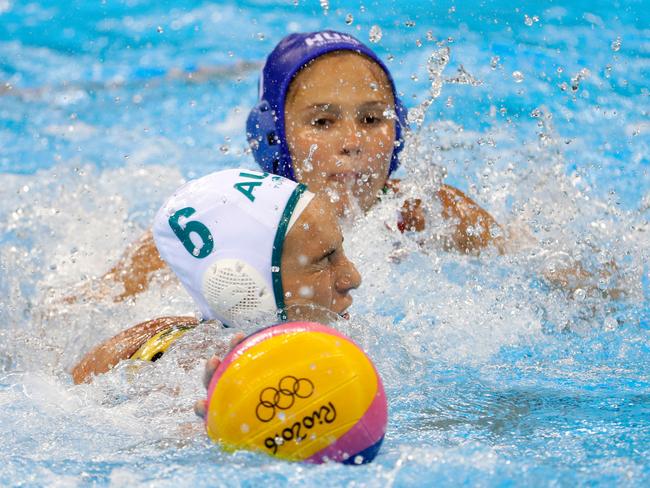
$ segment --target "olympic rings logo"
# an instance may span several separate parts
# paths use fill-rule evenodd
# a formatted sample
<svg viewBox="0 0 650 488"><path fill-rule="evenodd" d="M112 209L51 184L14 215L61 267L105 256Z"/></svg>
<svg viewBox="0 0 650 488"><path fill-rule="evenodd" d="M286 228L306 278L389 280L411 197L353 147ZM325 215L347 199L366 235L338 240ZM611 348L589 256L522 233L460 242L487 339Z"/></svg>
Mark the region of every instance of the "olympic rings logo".
<svg viewBox="0 0 650 488"><path fill-rule="evenodd" d="M286 376L280 379L277 388L271 387L264 388L260 393L259 398L259 402L256 408L256 417L262 422L270 422L275 416L277 410L287 410L293 406L297 398L305 399L311 396L314 391L314 384L308 378L297 378L293 376Z"/></svg>

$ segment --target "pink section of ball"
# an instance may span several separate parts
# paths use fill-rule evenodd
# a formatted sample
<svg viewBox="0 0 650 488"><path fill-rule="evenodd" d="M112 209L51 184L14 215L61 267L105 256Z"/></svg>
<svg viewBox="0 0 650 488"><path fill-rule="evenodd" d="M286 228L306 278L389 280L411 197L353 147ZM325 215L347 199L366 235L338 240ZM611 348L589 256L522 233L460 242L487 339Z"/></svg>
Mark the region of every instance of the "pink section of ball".
<svg viewBox="0 0 650 488"><path fill-rule="evenodd" d="M316 453L305 461L312 463L322 463L328 460L333 461L345 461L348 457L360 452L378 442L385 434L387 423L387 402L382 382L376 371L378 383L376 396L366 412L353 427L335 442L326 448Z"/></svg>

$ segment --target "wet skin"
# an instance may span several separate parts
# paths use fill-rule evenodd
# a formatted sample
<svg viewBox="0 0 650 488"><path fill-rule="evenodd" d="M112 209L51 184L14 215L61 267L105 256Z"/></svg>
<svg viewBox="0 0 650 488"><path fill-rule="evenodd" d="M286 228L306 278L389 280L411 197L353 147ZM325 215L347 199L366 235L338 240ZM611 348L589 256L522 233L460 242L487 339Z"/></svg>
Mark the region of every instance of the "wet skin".
<svg viewBox="0 0 650 488"><path fill-rule="evenodd" d="M328 195L339 216L357 204L364 213L373 205L386 182L395 139L395 119L388 114L394 112L394 101L390 84L383 70L376 64L363 56L349 52L336 52L318 58L300 71L290 86L285 105L285 130L297 180L307 185L311 191Z"/></svg>
<svg viewBox="0 0 650 488"><path fill-rule="evenodd" d="M361 277L356 268L345 255L343 248L343 237L333 208L322 195L317 195L306 208L288 233L284 243L281 265L282 279L288 316L290 320L305 319L328 322L326 315L329 311L337 315L344 315L345 311L353 302L349 292L360 285ZM302 308L298 305L310 305Z"/></svg>

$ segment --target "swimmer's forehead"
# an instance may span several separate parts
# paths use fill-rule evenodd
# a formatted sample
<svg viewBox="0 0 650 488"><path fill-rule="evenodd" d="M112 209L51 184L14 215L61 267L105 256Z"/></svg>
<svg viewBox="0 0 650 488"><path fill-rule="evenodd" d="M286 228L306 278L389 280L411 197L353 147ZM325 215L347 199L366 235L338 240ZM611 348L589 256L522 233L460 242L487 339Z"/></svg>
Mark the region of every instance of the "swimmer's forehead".
<svg viewBox="0 0 650 488"><path fill-rule="evenodd" d="M322 108L347 102L358 104L381 104L394 103L391 85L385 72L378 64L362 55L350 52L336 52L327 54L316 59L302 69L292 81L287 98L287 104L299 105L301 109L307 107L315 107Z"/></svg>

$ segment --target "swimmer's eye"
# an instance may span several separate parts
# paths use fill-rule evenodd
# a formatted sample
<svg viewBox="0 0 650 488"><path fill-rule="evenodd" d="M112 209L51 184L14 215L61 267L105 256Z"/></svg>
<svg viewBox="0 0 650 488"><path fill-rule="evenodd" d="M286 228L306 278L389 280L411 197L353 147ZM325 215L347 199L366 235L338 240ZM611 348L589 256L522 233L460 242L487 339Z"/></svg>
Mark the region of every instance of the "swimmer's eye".
<svg viewBox="0 0 650 488"><path fill-rule="evenodd" d="M312 120L310 125L314 127L321 128L325 128L329 127L332 123L333 121L330 119L320 117L322 118L317 118Z"/></svg>
<svg viewBox="0 0 650 488"><path fill-rule="evenodd" d="M379 116L373 115L364 115L362 116L361 117L361 122L365 125L374 125L383 122L383 118Z"/></svg>
<svg viewBox="0 0 650 488"><path fill-rule="evenodd" d="M333 249L319 259L318 264L324 265L331 261L333 259L335 252L336 254L336 249Z"/></svg>

